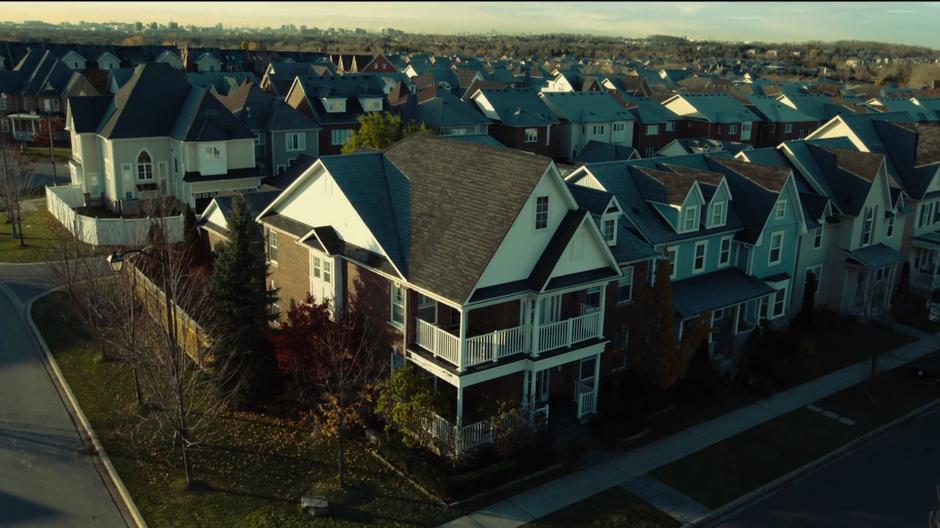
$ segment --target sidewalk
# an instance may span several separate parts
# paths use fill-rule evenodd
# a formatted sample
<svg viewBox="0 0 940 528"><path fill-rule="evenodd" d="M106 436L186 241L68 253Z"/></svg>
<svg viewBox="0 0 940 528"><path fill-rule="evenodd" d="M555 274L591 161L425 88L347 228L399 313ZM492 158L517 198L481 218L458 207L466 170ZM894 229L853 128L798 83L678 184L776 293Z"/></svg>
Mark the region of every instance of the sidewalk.
<svg viewBox="0 0 940 528"><path fill-rule="evenodd" d="M656 469L782 415L805 406L831 394L847 388L867 379L870 367L870 361L863 361L730 413L633 450L606 461L576 472L444 524L439 528L507 528L520 526L615 486L624 484ZM920 339L885 354L881 361L881 373L902 366L940 348L940 335L931 335L903 325L894 325L897 331Z"/></svg>

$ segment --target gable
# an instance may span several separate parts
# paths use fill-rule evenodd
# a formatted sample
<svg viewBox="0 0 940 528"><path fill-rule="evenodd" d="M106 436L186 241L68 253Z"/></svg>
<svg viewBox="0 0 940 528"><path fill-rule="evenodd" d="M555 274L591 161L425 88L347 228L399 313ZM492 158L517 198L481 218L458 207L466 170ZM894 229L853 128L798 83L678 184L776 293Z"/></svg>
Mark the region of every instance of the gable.
<svg viewBox="0 0 940 528"><path fill-rule="evenodd" d="M689 102L684 98L680 96L675 96L664 102L663 105L670 110L679 115L686 116L688 115L699 114L698 110Z"/></svg>
<svg viewBox="0 0 940 528"><path fill-rule="evenodd" d="M822 139L839 138L843 137L848 138L857 149L863 152L869 152L868 148L851 128L842 120L837 116L805 138L806 140L817 139Z"/></svg>
<svg viewBox="0 0 940 528"><path fill-rule="evenodd" d="M591 271L612 266L608 256L609 251L606 245L597 233L597 229L589 217L585 217L575 233L569 240L551 272L549 279L558 278L582 272Z"/></svg>

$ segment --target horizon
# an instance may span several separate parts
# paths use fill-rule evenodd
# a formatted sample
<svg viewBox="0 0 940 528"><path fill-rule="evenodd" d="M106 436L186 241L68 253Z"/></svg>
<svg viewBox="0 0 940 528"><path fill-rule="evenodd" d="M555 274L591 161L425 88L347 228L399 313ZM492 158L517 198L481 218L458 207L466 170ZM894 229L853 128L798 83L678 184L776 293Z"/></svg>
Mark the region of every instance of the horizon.
<svg viewBox="0 0 940 528"><path fill-rule="evenodd" d="M256 4L242 3L227 4L225 15L219 16L217 5L211 2L144 2L124 4L118 13L111 2L3 2L4 21L19 22L38 20L52 24L66 22L169 23L209 27L221 22L224 27L278 27L289 24L323 28L363 28L374 32L386 26L410 33L450 35L499 33L505 35L577 34L629 38L644 38L653 34L681 36L700 41L783 43L830 42L842 40L866 41L940 49L940 33L936 29L936 20L940 18L940 2L901 2L880 4L861 2L796 2L784 4L768 4L757 2L602 3L598 2L544 4L528 2L510 4L458 2L444 4L407 2L388 3L366 2L355 4L336 2L267 2L261 11ZM447 6L441 16L429 19L427 11Z"/></svg>

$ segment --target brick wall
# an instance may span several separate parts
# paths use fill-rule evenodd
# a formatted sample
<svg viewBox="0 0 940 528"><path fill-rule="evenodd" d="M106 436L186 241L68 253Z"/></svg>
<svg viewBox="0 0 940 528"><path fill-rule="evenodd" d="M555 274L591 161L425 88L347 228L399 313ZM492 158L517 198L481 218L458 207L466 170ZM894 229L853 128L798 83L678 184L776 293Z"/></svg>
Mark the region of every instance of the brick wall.
<svg viewBox="0 0 940 528"><path fill-rule="evenodd" d="M468 329L467 333L468 337L479 335L496 330L512 328L520 324L519 318L520 312L520 303L518 300L480 308L474 309L469 312Z"/></svg>
<svg viewBox="0 0 940 528"><path fill-rule="evenodd" d="M291 307L302 302L309 291L309 250L304 246L296 243L297 238L283 231L275 229L277 236L278 258L276 263L270 261L268 267L270 274L268 280L269 287L272 280L278 289L279 319L284 320ZM270 227L265 225L264 233L266 241ZM267 243L264 249L267 253Z"/></svg>
<svg viewBox="0 0 940 528"><path fill-rule="evenodd" d="M544 126L528 128L538 128L538 140L529 144L525 140L525 127L511 127L495 123L489 126L489 134L503 144L511 148L532 152L542 155L550 156L548 141L548 127Z"/></svg>
<svg viewBox="0 0 940 528"><path fill-rule="evenodd" d="M344 261L344 273L345 281L344 286L346 303L349 310L365 315L386 332L389 346L396 346L403 349L403 335L401 331L389 324L391 317L390 290L390 284L387 279L366 268ZM406 303L406 309L412 314L406 313L406 322L413 328L408 334L414 336L413 323L413 311L417 304L416 294L412 299L412 292L408 292L408 299Z"/></svg>

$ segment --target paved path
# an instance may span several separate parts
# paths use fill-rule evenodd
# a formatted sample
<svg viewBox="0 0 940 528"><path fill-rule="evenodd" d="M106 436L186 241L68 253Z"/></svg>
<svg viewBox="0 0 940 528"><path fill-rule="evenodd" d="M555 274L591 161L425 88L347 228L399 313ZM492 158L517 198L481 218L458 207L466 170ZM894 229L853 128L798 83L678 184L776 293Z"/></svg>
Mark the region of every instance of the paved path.
<svg viewBox="0 0 940 528"><path fill-rule="evenodd" d="M0 265L0 526L37 527L125 527L123 518L90 459L75 452L84 445L44 366L34 341L24 321L24 302L49 287L51 279L41 265L20 266Z"/></svg>
<svg viewBox="0 0 940 528"><path fill-rule="evenodd" d="M940 482L940 450L936 444L940 433L940 410L933 410L886 433L866 445L763 498L720 522L722 528L802 527L829 528L845 527L864 528L927 527L928 512L939 508L936 487Z"/></svg>
<svg viewBox="0 0 940 528"><path fill-rule="evenodd" d="M442 528L518 527L615 486L622 484L772 419L802 407L867 379L870 363L863 361L743 408L617 456L606 461L581 470L444 524ZM896 324L896 329L920 340L894 350L883 357L881 372L899 367L940 348L940 335L936 336Z"/></svg>
<svg viewBox="0 0 940 528"><path fill-rule="evenodd" d="M628 481L620 487L641 499L672 517L684 525L701 518L711 512L708 508L652 476L648 474Z"/></svg>

